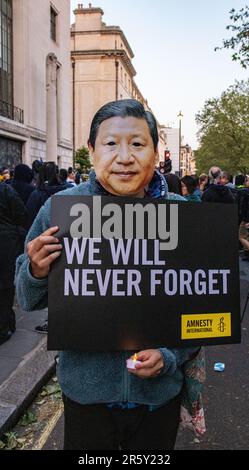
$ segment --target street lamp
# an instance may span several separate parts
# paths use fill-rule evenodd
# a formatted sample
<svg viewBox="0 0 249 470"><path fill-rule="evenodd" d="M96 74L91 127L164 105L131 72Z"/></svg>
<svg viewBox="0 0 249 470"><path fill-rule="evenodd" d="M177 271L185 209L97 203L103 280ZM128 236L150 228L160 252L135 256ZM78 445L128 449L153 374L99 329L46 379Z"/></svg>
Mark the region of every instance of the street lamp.
<svg viewBox="0 0 249 470"><path fill-rule="evenodd" d="M179 178L181 175L181 120L183 117L183 115L181 111L180 111L177 117L179 118Z"/></svg>

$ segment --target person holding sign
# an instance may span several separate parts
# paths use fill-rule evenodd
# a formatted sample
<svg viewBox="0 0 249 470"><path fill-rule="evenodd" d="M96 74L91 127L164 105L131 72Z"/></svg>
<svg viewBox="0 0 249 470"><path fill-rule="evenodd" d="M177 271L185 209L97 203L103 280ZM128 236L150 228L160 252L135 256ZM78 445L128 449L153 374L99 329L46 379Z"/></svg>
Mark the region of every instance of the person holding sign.
<svg viewBox="0 0 249 470"><path fill-rule="evenodd" d="M182 370L185 363L196 352L197 348L168 349L167 345L159 349L149 349L132 353L128 351L87 352L73 351L64 351L60 353L58 375L64 398L65 416L65 450L118 449L148 450L157 449L174 449L180 415L181 392L184 378ZM109 195L142 198L146 197L182 200L181 196L168 195L167 184L163 176L155 169L158 159L158 136L156 120L151 112L145 110L141 103L135 100L123 100L105 104L94 116L90 129L89 148L94 168L91 173L88 181L58 194L61 195ZM62 246L56 235L59 227L50 227L51 200L48 200L38 214L28 234L26 242L26 252L17 261L16 283L18 300L22 308L29 311L47 307L48 289L48 277L52 264L61 254Z"/></svg>

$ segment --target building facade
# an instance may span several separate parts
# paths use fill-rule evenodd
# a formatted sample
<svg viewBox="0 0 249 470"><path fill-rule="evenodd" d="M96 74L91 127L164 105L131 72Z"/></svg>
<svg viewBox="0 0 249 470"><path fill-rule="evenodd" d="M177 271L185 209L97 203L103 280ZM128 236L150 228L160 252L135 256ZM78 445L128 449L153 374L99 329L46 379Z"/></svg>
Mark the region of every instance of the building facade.
<svg viewBox="0 0 249 470"><path fill-rule="evenodd" d="M80 3L75 11L75 22L71 28L71 52L73 72L73 86L74 146L76 150L83 145L87 145L91 121L97 110L105 103L116 100L132 98L139 100L149 110L148 104L139 90L134 80L136 73L132 63L134 54L123 32L119 26L107 26L102 20L103 12L102 8L94 8L91 3L87 9ZM159 132L160 136L159 150L160 158L163 158L165 146L164 133Z"/></svg>
<svg viewBox="0 0 249 470"><path fill-rule="evenodd" d="M67 167L72 164L72 83L70 49L70 0L0 0L0 166L14 167L19 161L31 165L33 160L38 159L45 161L55 161L61 166Z"/></svg>
<svg viewBox="0 0 249 470"><path fill-rule="evenodd" d="M165 127L164 129L166 137L166 144L167 148L170 152L170 156L172 163L172 173L180 174L179 173L179 140L180 138L179 133L179 129L177 128L169 127Z"/></svg>
<svg viewBox="0 0 249 470"><path fill-rule="evenodd" d="M183 144L185 145L181 145L181 160L180 164L181 176L190 175L195 175L196 173L196 168L194 152L190 146L187 144Z"/></svg>

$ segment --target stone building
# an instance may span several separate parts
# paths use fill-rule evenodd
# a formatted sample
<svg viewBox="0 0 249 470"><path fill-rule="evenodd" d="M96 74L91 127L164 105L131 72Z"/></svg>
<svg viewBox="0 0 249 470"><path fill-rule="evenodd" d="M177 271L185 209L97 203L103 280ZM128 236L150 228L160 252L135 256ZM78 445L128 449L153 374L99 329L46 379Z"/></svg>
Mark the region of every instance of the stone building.
<svg viewBox="0 0 249 470"><path fill-rule="evenodd" d="M180 138L179 133L179 129L177 128L169 127L169 126L164 128L164 129L166 136L166 144L167 148L170 152L170 156L172 163L172 172L178 174L179 174L179 140Z"/></svg>
<svg viewBox="0 0 249 470"><path fill-rule="evenodd" d="M194 152L191 147L187 144L183 144L185 145L181 145L181 163L180 168L181 172L181 176L190 175L195 175L196 173L196 166Z"/></svg>
<svg viewBox="0 0 249 470"><path fill-rule="evenodd" d="M70 51L70 0L0 0L0 167L4 165L12 167L17 163L21 161L30 165L34 159L53 160L61 166L67 167L72 164L72 81Z"/></svg>
<svg viewBox="0 0 249 470"><path fill-rule="evenodd" d="M71 52L73 71L73 111L74 121L73 130L74 134L73 141L76 150L83 145L87 145L91 120L98 109L105 103L119 99L134 98L142 102L148 110L148 104L139 90L134 80L136 73L132 61L134 54L123 32L119 26L107 26L102 20L103 12L102 8L95 8L91 4L86 8L80 3L75 11L75 22L71 28ZM159 152L162 159L165 147L164 132L158 123L160 139Z"/></svg>

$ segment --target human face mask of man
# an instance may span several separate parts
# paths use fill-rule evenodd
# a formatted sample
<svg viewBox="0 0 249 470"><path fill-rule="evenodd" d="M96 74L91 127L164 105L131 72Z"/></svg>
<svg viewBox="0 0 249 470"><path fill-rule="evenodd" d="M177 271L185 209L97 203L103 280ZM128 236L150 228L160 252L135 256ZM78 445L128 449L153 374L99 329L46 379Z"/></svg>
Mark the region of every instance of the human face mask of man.
<svg viewBox="0 0 249 470"><path fill-rule="evenodd" d="M107 191L114 195L139 197L140 198L144 197L146 187L152 179L158 157L158 153L155 149L148 125L145 119L128 116L124 117L115 116L105 120L100 124L97 135L94 148L89 144L90 153L92 157L95 171L98 180Z"/></svg>

